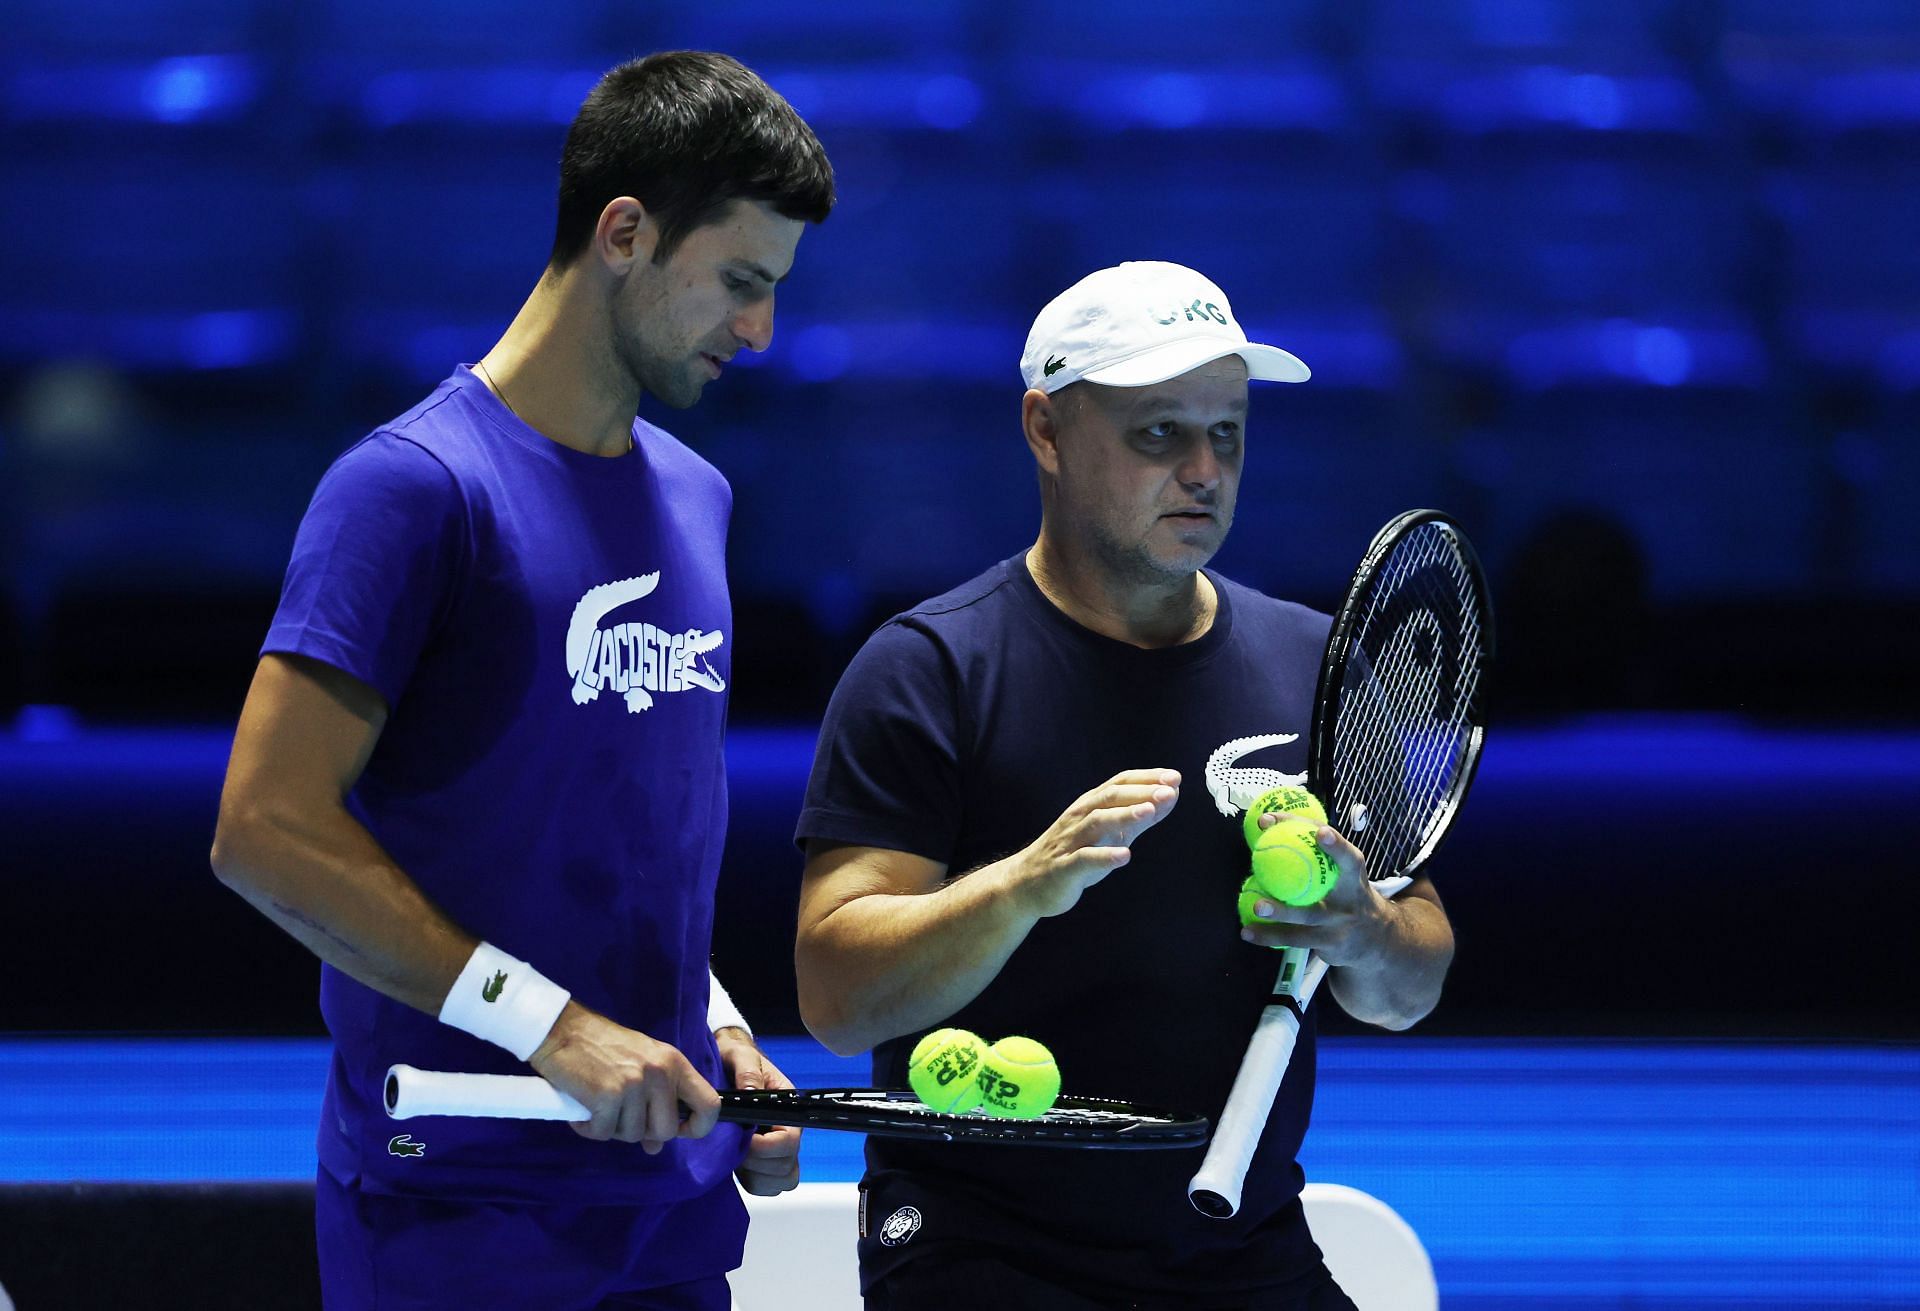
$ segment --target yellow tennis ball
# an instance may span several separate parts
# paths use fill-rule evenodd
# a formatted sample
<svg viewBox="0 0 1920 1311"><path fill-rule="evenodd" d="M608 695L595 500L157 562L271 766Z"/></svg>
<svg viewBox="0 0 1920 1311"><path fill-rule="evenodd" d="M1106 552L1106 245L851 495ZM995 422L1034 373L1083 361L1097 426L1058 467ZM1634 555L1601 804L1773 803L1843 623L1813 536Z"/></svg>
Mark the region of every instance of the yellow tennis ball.
<svg viewBox="0 0 1920 1311"><path fill-rule="evenodd" d="M1247 807L1243 817L1243 833L1250 849L1256 845L1263 831L1257 822L1265 813L1274 812L1292 815L1306 820L1314 826L1328 823L1326 811L1320 801L1307 788L1289 785L1269 790Z"/></svg>
<svg viewBox="0 0 1920 1311"><path fill-rule="evenodd" d="M943 1028L928 1034L918 1042L910 1055L908 1077L910 1086L919 1099L931 1109L946 1113L971 1111L980 1104L981 1094L977 1076L987 1047L977 1035L963 1029Z"/></svg>
<svg viewBox="0 0 1920 1311"><path fill-rule="evenodd" d="M1238 916L1243 927L1257 926L1267 922L1260 919L1254 913L1255 904L1262 894L1253 875L1249 874L1242 883L1237 902Z"/></svg>
<svg viewBox="0 0 1920 1311"><path fill-rule="evenodd" d="M1255 912L1256 904L1264 895L1270 900L1275 900L1271 895L1263 892L1255 877L1250 873L1242 884L1237 900L1238 919L1243 927L1276 927L1274 920L1259 918Z"/></svg>
<svg viewBox="0 0 1920 1311"><path fill-rule="evenodd" d="M1317 842L1317 828L1305 824L1280 823L1263 831L1252 853L1252 880L1261 894L1288 905L1304 906L1317 904L1338 881L1338 867Z"/></svg>
<svg viewBox="0 0 1920 1311"><path fill-rule="evenodd" d="M995 1043L986 1051L977 1076L982 1108L990 1115L1003 1118L1026 1119L1036 1118L1046 1112L1058 1098L1061 1082L1059 1069L1048 1049L1037 1041L1021 1036L1010 1036Z"/></svg>

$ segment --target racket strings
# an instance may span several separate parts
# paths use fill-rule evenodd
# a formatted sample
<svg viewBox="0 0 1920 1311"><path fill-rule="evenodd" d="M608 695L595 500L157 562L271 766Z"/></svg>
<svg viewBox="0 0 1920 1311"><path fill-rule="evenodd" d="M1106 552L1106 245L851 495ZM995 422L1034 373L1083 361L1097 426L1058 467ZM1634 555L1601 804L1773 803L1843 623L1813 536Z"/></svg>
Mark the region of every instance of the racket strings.
<svg viewBox="0 0 1920 1311"><path fill-rule="evenodd" d="M1445 817L1445 801L1464 763L1476 720L1484 645L1473 577L1446 527L1429 522L1402 539L1378 567L1355 628L1355 645L1366 658L1347 663L1334 733L1334 821L1351 827L1349 834L1367 853L1374 878L1402 872L1420 854Z"/></svg>
<svg viewBox="0 0 1920 1311"><path fill-rule="evenodd" d="M842 1096L833 1098L830 1104L836 1109L870 1111L921 1119L938 1118L948 1120L959 1119L987 1124L1006 1125L1008 1121L979 1113L938 1112L918 1102L879 1097ZM1036 1118L1046 1124L1060 1125L1112 1126L1156 1121L1161 1118L1136 1111L1122 1111L1085 1107L1055 1106Z"/></svg>

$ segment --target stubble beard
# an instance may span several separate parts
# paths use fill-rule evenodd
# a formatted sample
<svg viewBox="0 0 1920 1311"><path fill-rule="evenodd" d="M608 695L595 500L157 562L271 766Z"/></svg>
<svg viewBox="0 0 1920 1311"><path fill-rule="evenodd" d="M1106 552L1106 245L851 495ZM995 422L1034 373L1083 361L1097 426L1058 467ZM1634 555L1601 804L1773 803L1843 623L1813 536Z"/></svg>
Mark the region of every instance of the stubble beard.
<svg viewBox="0 0 1920 1311"><path fill-rule="evenodd" d="M652 396L668 407L681 410L692 408L700 399L702 383L691 376L689 364L684 360L677 366L666 356L655 349L638 327L630 330L622 323L617 308L613 312L611 336L617 361L642 394ZM640 317L642 322L646 318L644 310Z"/></svg>
<svg viewBox="0 0 1920 1311"><path fill-rule="evenodd" d="M1209 562L1219 547L1207 550L1197 560L1173 562L1158 555L1144 537L1130 541L1124 540L1103 526L1095 526L1090 529L1087 539L1092 556L1110 579L1124 586L1154 588L1178 584L1190 578Z"/></svg>

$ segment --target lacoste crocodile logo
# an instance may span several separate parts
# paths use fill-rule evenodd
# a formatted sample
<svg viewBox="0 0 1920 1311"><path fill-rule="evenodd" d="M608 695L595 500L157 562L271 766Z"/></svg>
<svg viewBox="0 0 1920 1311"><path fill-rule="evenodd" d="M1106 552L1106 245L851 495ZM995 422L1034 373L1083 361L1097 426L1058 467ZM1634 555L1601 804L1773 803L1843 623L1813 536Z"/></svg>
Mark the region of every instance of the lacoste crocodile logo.
<svg viewBox="0 0 1920 1311"><path fill-rule="evenodd" d="M1305 785L1306 773L1290 774L1267 768L1240 768L1235 765L1242 757L1269 746L1282 745L1299 740L1299 733L1251 736L1232 740L1215 750L1206 761L1204 773L1206 787L1221 815L1235 817L1264 793L1277 787Z"/></svg>
<svg viewBox="0 0 1920 1311"><path fill-rule="evenodd" d="M572 701L583 706L595 700L604 688L622 694L630 714L645 711L655 705L654 693L674 693L697 687L715 693L726 691L726 683L705 657L724 643L724 633L693 628L672 633L645 622L631 622L600 628L600 621L614 609L652 594L659 584L659 571L591 588L575 606L566 638L566 669L572 680Z"/></svg>
<svg viewBox="0 0 1920 1311"><path fill-rule="evenodd" d="M426 1145L422 1142L413 1140L410 1134L399 1134L390 1139L387 1148L390 1155L397 1157L424 1157Z"/></svg>
<svg viewBox="0 0 1920 1311"><path fill-rule="evenodd" d="M1050 377L1065 367L1066 363L1064 357L1054 357L1047 360L1043 368L1043 376Z"/></svg>
<svg viewBox="0 0 1920 1311"><path fill-rule="evenodd" d="M487 1003L493 1003L497 1001L503 991L507 976L506 971L498 971L494 977L483 985L481 992L483 1001Z"/></svg>

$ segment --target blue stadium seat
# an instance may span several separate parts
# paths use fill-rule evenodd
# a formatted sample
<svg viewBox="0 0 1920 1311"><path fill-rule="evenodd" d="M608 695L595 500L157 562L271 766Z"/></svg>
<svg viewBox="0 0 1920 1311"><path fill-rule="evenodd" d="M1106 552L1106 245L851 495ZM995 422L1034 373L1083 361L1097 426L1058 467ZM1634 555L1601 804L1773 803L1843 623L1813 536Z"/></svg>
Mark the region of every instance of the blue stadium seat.
<svg viewBox="0 0 1920 1311"><path fill-rule="evenodd" d="M65 59L108 59L179 54L237 53L257 50L273 33L281 6L262 0L154 0L135 4L124 0L11 0L5 19L7 44L13 55L28 63Z"/></svg>
<svg viewBox="0 0 1920 1311"><path fill-rule="evenodd" d="M1841 529L1850 539L1854 583L1861 592L1920 599L1920 488L1920 372L1909 376L1907 392L1887 399L1875 419L1864 431L1842 435L1836 441L1839 469L1847 488L1850 510ZM1920 331L1915 331L1904 344L1904 352L1920 365Z"/></svg>
<svg viewBox="0 0 1920 1311"><path fill-rule="evenodd" d="M434 133L371 142L328 192L326 242L318 256L329 272L323 305L334 357L351 367L367 367L415 386L439 380L458 362L475 360L496 341L542 273L553 240L559 128L552 128L550 141L482 152L466 149Z"/></svg>
<svg viewBox="0 0 1920 1311"><path fill-rule="evenodd" d="M1121 59L1094 60L1077 48L1071 56L1030 52L1016 57L1004 87L1030 121L1026 130L1036 142L1062 142L1064 133L1088 137L1084 148L1097 153L1118 132L1230 133L1243 150L1258 150L1275 134L1348 132L1356 126L1350 95L1337 65L1298 53L1256 59L1243 47L1233 47L1231 55L1181 62L1164 55L1143 61L1138 46Z"/></svg>
<svg viewBox="0 0 1920 1311"><path fill-rule="evenodd" d="M1331 608L1374 532L1396 513L1422 505L1461 511L1464 507L1447 463L1446 447L1433 431L1430 417L1418 414L1411 395L1326 389L1317 375L1300 386L1257 385L1253 390L1244 469L1233 528L1215 563L1227 575L1281 597Z"/></svg>
<svg viewBox="0 0 1920 1311"><path fill-rule="evenodd" d="M1844 4L1807 4L1789 0L1724 0L1718 66L1743 110L1803 141L1861 134L1920 134L1920 8L1904 0L1849 0Z"/></svg>
<svg viewBox="0 0 1920 1311"><path fill-rule="evenodd" d="M1828 455L1817 434L1796 426L1780 396L1744 391L1566 388L1518 399L1497 419L1463 438L1457 456L1459 471L1478 491L1476 543L1496 566L1547 516L1573 509L1600 510L1626 526L1640 543L1649 564L1649 590L1656 601L1807 594L1815 584L1822 505L1832 475ZM1606 580L1593 578L1579 584L1604 588Z"/></svg>
<svg viewBox="0 0 1920 1311"><path fill-rule="evenodd" d="M1407 178L1405 195L1431 246L1431 276L1421 336L1438 359L1482 365L1534 387L1579 377L1638 376L1664 385L1756 383L1765 358L1755 326L1766 281L1758 197L1738 163L1688 141L1626 142L1611 138L1564 141L1553 150L1514 149L1510 143L1456 142L1445 150L1433 171Z"/></svg>
<svg viewBox="0 0 1920 1311"><path fill-rule="evenodd" d="M1388 288L1390 190L1382 166L1339 145L1227 160L1195 149L1191 140L1127 139L1122 146L1131 166L1117 170L1100 161L1035 182L1030 220L1043 249L1084 272L1124 259L1169 259L1207 271L1234 299L1292 310L1351 304L1378 305Z"/></svg>
<svg viewBox="0 0 1920 1311"><path fill-rule="evenodd" d="M144 371L205 371L277 365L291 359L300 344L300 258L306 230L287 127L274 116L275 74L267 53L272 13L252 0L164 0L151 6L30 1L9 9L0 50L0 119L8 131L0 175L0 358L29 362L84 357Z"/></svg>
<svg viewBox="0 0 1920 1311"><path fill-rule="evenodd" d="M1391 218L1389 179L1374 142L1356 135L1233 138L1227 156L1201 148L1193 133L1134 132L1112 139L1085 162L1043 171L1027 189L1031 276L1039 283L1024 294L1029 316L1049 297L1095 269L1128 260L1169 260L1197 268L1225 289L1242 324L1306 358L1321 387L1390 387L1399 380L1401 351L1385 311L1400 277ZM1125 168L1111 167L1116 153L1128 162Z"/></svg>
<svg viewBox="0 0 1920 1311"><path fill-rule="evenodd" d="M1492 132L1693 134L1704 128L1704 108L1685 70L1690 41L1677 15L1686 7L1662 0L1376 0L1363 10L1360 56L1369 92L1382 107L1425 129L1473 135Z"/></svg>
<svg viewBox="0 0 1920 1311"><path fill-rule="evenodd" d="M1368 55L1414 56L1435 63L1461 63L1483 55L1506 52L1551 52L1572 50L1644 58L1661 55L1670 48L1676 0L1371 0L1361 8L1363 37Z"/></svg>
<svg viewBox="0 0 1920 1311"><path fill-rule="evenodd" d="M1249 70L1334 54L1341 43L1350 7L1336 0L1272 0L1253 6L1241 0L1190 0L1175 6L1151 0L1031 0L994 17L998 36L1012 53L1034 55L1042 63L1056 55L1063 60L1126 65L1147 58L1169 65L1210 71L1223 84L1230 83L1236 64Z"/></svg>
<svg viewBox="0 0 1920 1311"><path fill-rule="evenodd" d="M284 364L301 345L300 305L308 235L300 193L287 160L270 157L155 148L140 153L13 156L0 163L0 225L9 235L0 246L0 356L34 361L80 355L140 370L219 370Z"/></svg>
<svg viewBox="0 0 1920 1311"><path fill-rule="evenodd" d="M697 7L663 7L657 33L648 33L661 44L649 48L725 51L764 74L763 64L845 65L874 67L963 52L989 42L998 30L991 17L982 15L973 0L924 0L908 5L892 0L837 0L831 4L796 4L786 0L730 0L728 4Z"/></svg>
<svg viewBox="0 0 1920 1311"><path fill-rule="evenodd" d="M880 595L914 600L943 591L1032 542L1040 512L1031 461L1019 429L1017 347L999 382L975 385L951 378L914 381L864 379L822 388L785 387L779 421L730 428L702 439L698 445L734 483L736 498L729 548L743 576L762 589L821 601L823 627L834 630ZM823 591L823 580L851 591L837 602Z"/></svg>
<svg viewBox="0 0 1920 1311"><path fill-rule="evenodd" d="M95 144L126 149L149 137L179 136L198 130L261 125L272 87L267 61L252 53L174 53L108 60L25 54L16 46L10 56L0 56L0 104L8 121L31 136L57 132L83 134L90 129L96 133Z"/></svg>
<svg viewBox="0 0 1920 1311"><path fill-rule="evenodd" d="M550 0L535 12L510 0L411 0L397 4L382 0L327 0L326 4L301 7L296 41L303 56L324 63L337 60L348 66L421 67L481 67L494 64L527 65L593 63L595 34L618 18L631 36L642 40L655 23L648 18L648 6L602 6L598 0Z"/></svg>
<svg viewBox="0 0 1920 1311"><path fill-rule="evenodd" d="M780 330L788 334L769 363L814 381L863 376L946 379L1017 377L1018 354L1030 316L1017 272L1027 237L1025 185L991 141L934 133L910 139L892 133L846 131L828 141L838 177L838 204L826 223L802 236L792 280L779 293Z"/></svg>
<svg viewBox="0 0 1920 1311"><path fill-rule="evenodd" d="M1872 148L1834 149L1777 180L1771 191L1784 234L1782 317L1785 337L1827 380L1899 391L1911 385L1911 358L1897 344L1920 330L1920 252L1911 215L1920 192L1920 135L1900 151Z"/></svg>
<svg viewBox="0 0 1920 1311"><path fill-rule="evenodd" d="M468 149L485 150L499 130L563 129L600 73L619 61L645 51L657 23L647 6L602 6L598 0L562 0L533 12L504 0L427 0L394 5L377 0L330 0L327 4L303 7L291 43L295 49L293 75L301 99L319 113L345 149L355 150L365 135L420 128L466 134Z"/></svg>

